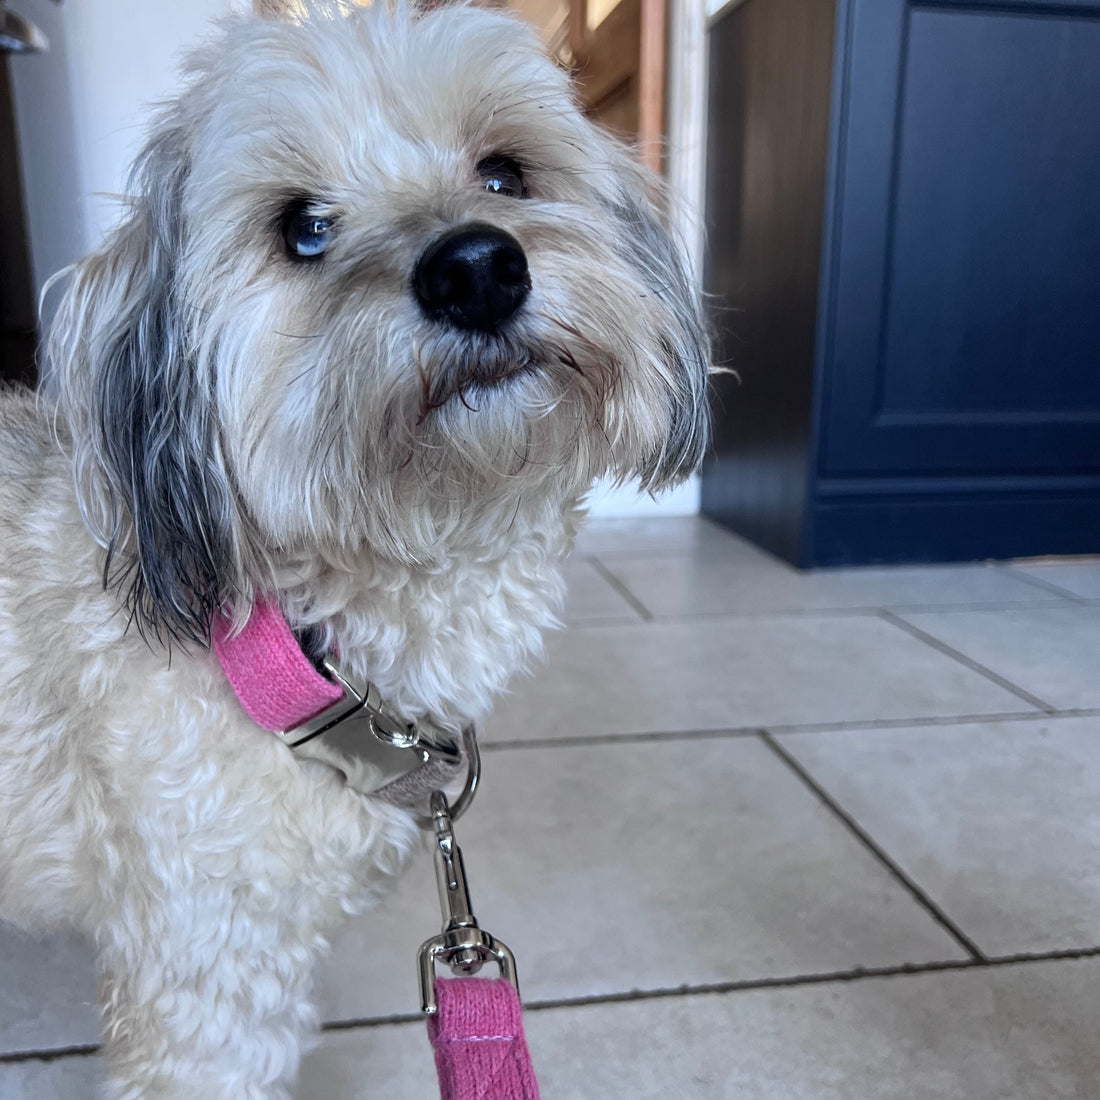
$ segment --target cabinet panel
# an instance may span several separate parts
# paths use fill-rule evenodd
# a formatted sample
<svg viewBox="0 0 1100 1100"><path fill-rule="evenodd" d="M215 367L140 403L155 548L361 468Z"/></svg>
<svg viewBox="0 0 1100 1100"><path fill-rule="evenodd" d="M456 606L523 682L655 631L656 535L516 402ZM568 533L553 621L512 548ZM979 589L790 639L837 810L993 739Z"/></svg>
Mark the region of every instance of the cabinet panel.
<svg viewBox="0 0 1100 1100"><path fill-rule="evenodd" d="M812 472L807 461L813 429L813 371L830 109L835 11L834 0L746 0L723 11L709 30L709 129L707 151L707 256L705 278L717 340L717 361L737 372L713 378L715 458L702 477L703 509L777 552L798 560L802 552L808 489Z"/></svg>
<svg viewBox="0 0 1100 1100"><path fill-rule="evenodd" d="M836 192L837 244L831 276L831 314L824 346L823 471L826 475L1076 471L1100 471L1100 95L1100 2L1044 3L853 0L848 13L845 92L839 122L841 176Z"/></svg>

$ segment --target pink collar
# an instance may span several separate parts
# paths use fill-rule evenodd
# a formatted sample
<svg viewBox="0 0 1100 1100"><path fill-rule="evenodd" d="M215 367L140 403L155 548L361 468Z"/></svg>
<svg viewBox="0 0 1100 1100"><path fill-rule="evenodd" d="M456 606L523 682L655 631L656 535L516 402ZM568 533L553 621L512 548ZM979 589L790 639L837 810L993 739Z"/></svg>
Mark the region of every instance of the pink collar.
<svg viewBox="0 0 1100 1100"><path fill-rule="evenodd" d="M248 622L238 634L232 636L230 620L223 616L216 617L211 628L212 645L224 672L244 710L262 728L275 732L291 731L344 699L343 687L320 674L303 652L275 601L263 595L255 602Z"/></svg>
<svg viewBox="0 0 1100 1100"><path fill-rule="evenodd" d="M455 808L468 806L478 782L479 762L473 730L465 731L461 742L426 721L410 724L390 711L371 682L354 683L326 657L323 663L327 676L306 656L273 597L257 598L245 627L234 635L229 616L217 616L211 627L211 645L243 709L257 725L278 735L285 744L304 755L317 758L341 771L352 788L410 810L416 808L435 791L448 787L466 769L465 786ZM420 763L377 787L377 767L364 769L355 763L373 759L378 742L414 752ZM421 815L421 826L431 823Z"/></svg>

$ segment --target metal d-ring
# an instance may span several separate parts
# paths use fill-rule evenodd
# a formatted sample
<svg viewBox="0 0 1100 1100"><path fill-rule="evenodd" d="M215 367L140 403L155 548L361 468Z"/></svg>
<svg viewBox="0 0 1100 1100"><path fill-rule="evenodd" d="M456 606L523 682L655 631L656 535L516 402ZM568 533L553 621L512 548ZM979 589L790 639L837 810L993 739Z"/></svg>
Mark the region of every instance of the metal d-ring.
<svg viewBox="0 0 1100 1100"><path fill-rule="evenodd" d="M475 796L479 785L481 772L481 758L474 727L470 725L463 729L462 736L466 759L466 775L463 787L453 803L448 805L450 820L457 821L469 807ZM436 825L435 813L429 815L421 814L417 815L417 824L424 829L434 829Z"/></svg>

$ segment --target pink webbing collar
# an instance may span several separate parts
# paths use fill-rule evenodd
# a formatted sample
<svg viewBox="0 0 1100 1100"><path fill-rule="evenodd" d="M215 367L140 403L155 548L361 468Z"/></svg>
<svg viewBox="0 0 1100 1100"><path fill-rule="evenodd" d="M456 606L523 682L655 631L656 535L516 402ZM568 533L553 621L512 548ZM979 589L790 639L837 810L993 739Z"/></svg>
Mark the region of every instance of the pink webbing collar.
<svg viewBox="0 0 1100 1100"><path fill-rule="evenodd" d="M299 725L342 700L342 688L320 674L304 654L277 604L268 597L262 596L256 600L247 624L237 635L231 635L231 621L226 617L216 615L211 628L212 645L225 674L244 710L259 726L270 731L285 731Z"/></svg>
<svg viewBox="0 0 1100 1100"><path fill-rule="evenodd" d="M428 1021L429 1037L434 1051L442 1100L538 1100L539 1093L522 1027L522 1012L516 988L505 979L452 978L436 980L435 988L438 1010Z"/></svg>
<svg viewBox="0 0 1100 1100"><path fill-rule="evenodd" d="M268 596L257 598L244 629L233 635L229 616L217 616L211 626L212 647L243 709L256 724L279 735L298 752L343 770L348 783L356 790L405 809L415 810L434 792L452 785L466 756L460 745L444 736L435 736L429 726L410 729L387 711L369 683L353 686L335 669L333 679L321 674L302 650L276 602ZM401 748L416 748L421 763L376 787L377 767L360 768L356 763L365 754L369 759L375 737ZM468 803L477 779L475 759L467 767L467 786L459 800ZM368 722L342 725L347 719L366 715ZM472 730L463 735L473 744ZM345 771L341 759L352 765ZM412 743L402 743L409 736L415 739Z"/></svg>

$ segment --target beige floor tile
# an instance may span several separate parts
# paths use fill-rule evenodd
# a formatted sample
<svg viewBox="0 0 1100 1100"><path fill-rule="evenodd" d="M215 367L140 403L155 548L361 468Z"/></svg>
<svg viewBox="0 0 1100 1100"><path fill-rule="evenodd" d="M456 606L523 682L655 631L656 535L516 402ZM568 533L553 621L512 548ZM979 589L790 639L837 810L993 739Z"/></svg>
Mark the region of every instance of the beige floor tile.
<svg viewBox="0 0 1100 1100"><path fill-rule="evenodd" d="M1100 1026L1100 961L1089 960L1036 963L713 995L564 1008L527 1013L526 1030L543 1100L1096 1100L1100 1061L1095 1037ZM305 1064L300 1095L311 1100L434 1100L439 1095L423 1026L417 1023L329 1035Z"/></svg>
<svg viewBox="0 0 1100 1100"><path fill-rule="evenodd" d="M1068 559L1060 561L1018 563L1011 566L1014 571L1048 584L1058 587L1077 597L1087 599L1100 599L1100 558Z"/></svg>
<svg viewBox="0 0 1100 1100"><path fill-rule="evenodd" d="M103 1079L103 1066L100 1057L84 1056L70 1056L47 1062L35 1060L0 1065L0 1100L95 1100Z"/></svg>
<svg viewBox="0 0 1100 1100"><path fill-rule="evenodd" d="M738 557L743 558L766 557L766 553L747 541L700 517L605 519L590 521L578 535L575 549L578 554L614 555L621 554L671 554L683 557Z"/></svg>
<svg viewBox="0 0 1100 1100"><path fill-rule="evenodd" d="M821 570L806 573L770 557L687 559L616 555L605 564L654 615L667 616L719 613L748 614L834 609L942 605L1021 604L1057 601L1059 596L995 565L970 565Z"/></svg>
<svg viewBox="0 0 1100 1100"><path fill-rule="evenodd" d="M753 737L610 746L533 749L487 754L484 793L460 829L477 917L516 951L525 998L532 1001L876 966L964 957L961 950L769 749ZM425 863L404 880L391 904L349 928L324 972L324 1010L327 1018L359 1018L415 1011L413 957L420 942L437 931L439 921L430 869Z"/></svg>
<svg viewBox="0 0 1100 1100"><path fill-rule="evenodd" d="M1100 1067L1095 1037L1100 1027L1100 961L1088 960L1035 963L817 985L528 1012L525 1028L543 1100L1037 1100L1095 1100ZM437 1100L439 1094L424 1025L418 1022L327 1034L303 1064L298 1100ZM49 1063L0 1064L0 1096L7 1100L89 1100L102 1072L97 1058L78 1058Z"/></svg>
<svg viewBox="0 0 1100 1100"><path fill-rule="evenodd" d="M587 559L574 557L567 562L565 570L567 593L563 616L566 624L575 625L596 621L607 622L641 622L641 616L635 606Z"/></svg>
<svg viewBox="0 0 1100 1100"><path fill-rule="evenodd" d="M1091 947L1100 944L1100 850L1096 843L1100 821L1100 718L1027 721L936 728L829 732L783 737L779 740L986 953L1000 955Z"/></svg>
<svg viewBox="0 0 1100 1100"><path fill-rule="evenodd" d="M512 693L500 701L485 730L485 741L793 724L1012 713L1031 709L1023 700L876 616L822 616L818 617L734 618L577 628L549 638L549 664L536 670L534 678L514 681Z"/></svg>
<svg viewBox="0 0 1100 1100"><path fill-rule="evenodd" d="M99 1016L95 1006L96 982L93 950L90 945L74 936L62 934L34 937L5 925L0 925L0 1053L80 1045L97 1042L99 1037Z"/></svg>
<svg viewBox="0 0 1100 1100"><path fill-rule="evenodd" d="M439 1100L440 1091L425 1024L418 1022L385 1025L346 1032L333 1032L325 1035L319 1048L304 1059L297 1095L298 1100Z"/></svg>
<svg viewBox="0 0 1100 1100"><path fill-rule="evenodd" d="M1068 604L1064 607L1023 608L1010 610L931 613L905 612L902 618L1058 709L1100 708L1100 607L1094 605Z"/></svg>

